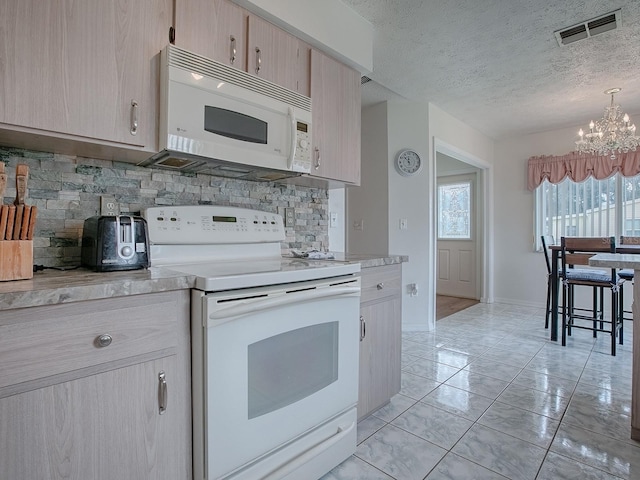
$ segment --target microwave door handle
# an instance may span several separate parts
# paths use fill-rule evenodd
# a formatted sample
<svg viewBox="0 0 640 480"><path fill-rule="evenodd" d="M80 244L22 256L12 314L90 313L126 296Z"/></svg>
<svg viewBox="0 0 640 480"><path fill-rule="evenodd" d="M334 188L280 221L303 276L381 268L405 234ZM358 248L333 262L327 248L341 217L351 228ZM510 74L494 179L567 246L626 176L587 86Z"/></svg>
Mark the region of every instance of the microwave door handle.
<svg viewBox="0 0 640 480"><path fill-rule="evenodd" d="M288 107L288 116L290 120L291 132L291 136L290 153L287 162L287 169L292 171L293 161L295 157L296 149L296 120L293 107Z"/></svg>

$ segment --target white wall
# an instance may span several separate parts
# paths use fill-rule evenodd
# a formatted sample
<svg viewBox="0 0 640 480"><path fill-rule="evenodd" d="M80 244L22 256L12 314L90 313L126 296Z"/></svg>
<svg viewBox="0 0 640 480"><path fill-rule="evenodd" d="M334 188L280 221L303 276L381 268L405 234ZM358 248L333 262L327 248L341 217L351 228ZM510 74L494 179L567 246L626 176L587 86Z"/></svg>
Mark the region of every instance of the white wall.
<svg viewBox="0 0 640 480"><path fill-rule="evenodd" d="M578 126L566 129L523 136L502 141L496 143L495 172L495 216L495 300L501 302L543 306L546 298L546 269L542 252L534 252L534 193L527 190L527 159L535 155L563 155L574 149L574 142Z"/></svg>
<svg viewBox="0 0 640 480"><path fill-rule="evenodd" d="M465 161L473 161L475 166L487 167L493 159L493 141L437 108L415 102L386 102L362 110L362 187L347 189L347 251L355 253L385 253L409 255L409 261L403 265L402 292L403 330L432 330L435 325L435 162L434 135L442 138L453 152L461 152L465 149ZM415 149L421 156L424 163L422 171L411 177L400 176L395 170L394 161L397 152L406 148ZM409 283L418 284L419 296L412 297L406 292ZM365 229L358 231L353 229L353 222L363 219ZM400 219L407 219L408 230L399 230Z"/></svg>
<svg viewBox="0 0 640 480"><path fill-rule="evenodd" d="M403 265L402 280L402 296L403 330L431 330L435 323L435 297L430 295L429 288L431 275L435 278L435 264L428 255L431 233L429 227L429 213L432 208L432 196L424 194L429 192L432 184L428 167L430 154L429 145L429 111L428 104L397 102L387 104L388 128L388 157L387 161L389 197L389 249L391 253L404 254L409 256L409 261ZM425 164L419 173L409 178L397 173L393 163L398 151L409 147L419 154ZM411 283L417 283L419 294L413 297L408 294L406 286ZM400 219L407 219L408 230L400 230L399 225Z"/></svg>

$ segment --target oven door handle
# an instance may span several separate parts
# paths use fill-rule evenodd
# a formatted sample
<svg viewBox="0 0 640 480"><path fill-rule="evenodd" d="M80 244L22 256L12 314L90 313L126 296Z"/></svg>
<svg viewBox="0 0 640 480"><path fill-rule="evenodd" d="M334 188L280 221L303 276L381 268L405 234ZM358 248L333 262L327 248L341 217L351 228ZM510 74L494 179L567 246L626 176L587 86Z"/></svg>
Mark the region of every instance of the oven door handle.
<svg viewBox="0 0 640 480"><path fill-rule="evenodd" d="M291 304L298 304L331 297L359 296L361 291L359 286L355 287L346 287L334 287L323 289L317 289L306 291L289 293L260 300L237 304L232 306L209 313L208 319L213 321L218 325L234 319L238 317L259 311L283 306Z"/></svg>
<svg viewBox="0 0 640 480"><path fill-rule="evenodd" d="M260 478L262 480L276 480L284 477L323 452L330 448L341 440L346 436L349 435L356 425L355 421L350 423L346 428L341 426L336 433L305 451L290 461L278 467L265 476Z"/></svg>

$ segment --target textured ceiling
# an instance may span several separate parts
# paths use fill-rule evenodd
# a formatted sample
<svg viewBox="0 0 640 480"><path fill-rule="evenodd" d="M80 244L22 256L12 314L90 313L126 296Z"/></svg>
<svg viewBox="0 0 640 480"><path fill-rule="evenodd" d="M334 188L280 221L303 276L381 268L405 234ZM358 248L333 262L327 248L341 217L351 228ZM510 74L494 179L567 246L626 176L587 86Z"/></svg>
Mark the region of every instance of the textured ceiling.
<svg viewBox="0 0 640 480"><path fill-rule="evenodd" d="M602 93L613 86L623 88L615 99L640 127L640 0L341 0L374 25L374 71L367 75L374 80L362 87L363 107L390 98L399 98L432 103L467 124L496 139L584 124L601 117L611 98ZM622 8L622 24L620 28L562 47L558 45L554 32L612 11Z"/></svg>

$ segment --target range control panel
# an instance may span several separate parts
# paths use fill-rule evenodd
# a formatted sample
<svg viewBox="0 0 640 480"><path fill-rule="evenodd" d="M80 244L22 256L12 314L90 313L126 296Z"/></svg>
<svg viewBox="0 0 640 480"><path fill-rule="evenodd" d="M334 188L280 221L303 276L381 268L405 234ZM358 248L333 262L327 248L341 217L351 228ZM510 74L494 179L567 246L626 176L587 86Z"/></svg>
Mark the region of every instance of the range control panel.
<svg viewBox="0 0 640 480"><path fill-rule="evenodd" d="M204 205L200 206L181 206L151 207L142 213L148 224L150 244L227 244L277 242L285 240L285 231L282 217L278 214L235 207Z"/></svg>

